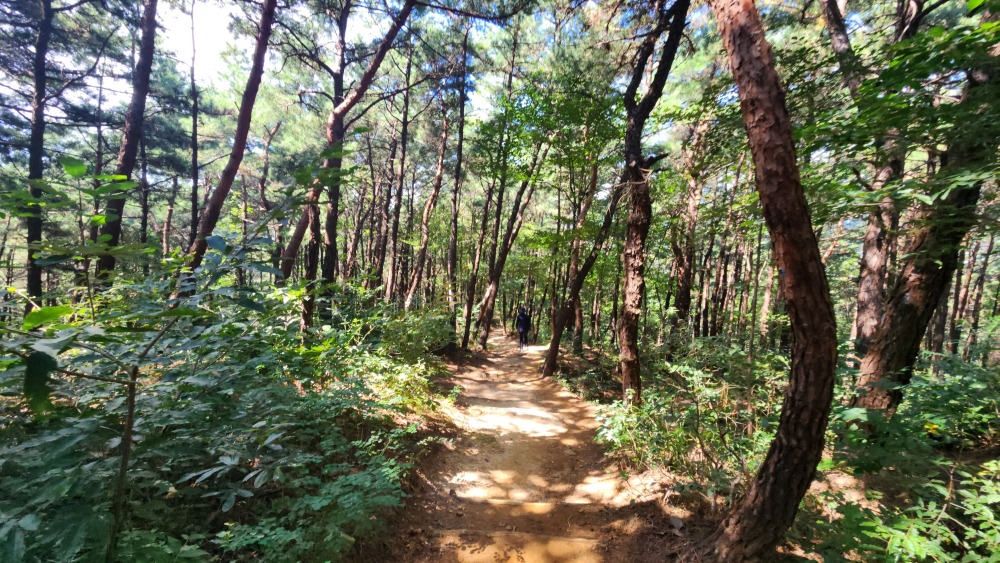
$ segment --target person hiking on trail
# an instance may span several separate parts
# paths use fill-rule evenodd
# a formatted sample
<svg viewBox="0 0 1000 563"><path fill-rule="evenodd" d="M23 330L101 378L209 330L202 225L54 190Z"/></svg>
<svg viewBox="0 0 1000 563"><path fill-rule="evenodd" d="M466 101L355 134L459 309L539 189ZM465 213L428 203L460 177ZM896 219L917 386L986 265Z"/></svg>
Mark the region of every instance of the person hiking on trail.
<svg viewBox="0 0 1000 563"><path fill-rule="evenodd" d="M516 328L519 334L519 351L523 351L524 347L528 345L528 335L531 328L531 319L525 308L522 306L519 310L515 323Z"/></svg>

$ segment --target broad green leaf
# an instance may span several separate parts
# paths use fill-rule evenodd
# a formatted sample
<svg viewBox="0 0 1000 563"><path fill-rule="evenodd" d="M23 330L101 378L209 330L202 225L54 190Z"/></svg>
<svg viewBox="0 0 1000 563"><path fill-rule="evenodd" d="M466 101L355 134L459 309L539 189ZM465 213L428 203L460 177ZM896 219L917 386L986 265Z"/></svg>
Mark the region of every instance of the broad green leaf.
<svg viewBox="0 0 1000 563"><path fill-rule="evenodd" d="M66 173L68 175L73 178L80 178L86 175L87 167L84 162L76 158L68 156L59 157L58 161Z"/></svg>
<svg viewBox="0 0 1000 563"><path fill-rule="evenodd" d="M212 235L205 238L208 247L220 253L225 253L226 247L226 242L221 236Z"/></svg>
<svg viewBox="0 0 1000 563"><path fill-rule="evenodd" d="M245 296L241 296L236 302L243 307L259 313L265 313L266 311L265 307L259 303L256 302Z"/></svg>
<svg viewBox="0 0 1000 563"><path fill-rule="evenodd" d="M26 531L31 532L37 531L41 521L39 517L35 514L29 514L19 519L18 524L19 527Z"/></svg>
<svg viewBox="0 0 1000 563"><path fill-rule="evenodd" d="M70 315L76 310L70 306L53 306L51 307L44 307L37 309L26 315L23 324L23 330L31 330L37 327L60 318Z"/></svg>
<svg viewBox="0 0 1000 563"><path fill-rule="evenodd" d="M50 266L63 263L71 259L73 257L66 255L54 255L43 258L36 259L36 264L41 267Z"/></svg>
<svg viewBox="0 0 1000 563"><path fill-rule="evenodd" d="M971 12L975 10L981 6L986 0L968 0L967 5L968 11Z"/></svg>
<svg viewBox="0 0 1000 563"><path fill-rule="evenodd" d="M49 374L58 367L57 360L44 352L34 351L24 359L25 367L24 395L32 411L36 413L42 413L51 409L52 405L50 398L52 389L49 385Z"/></svg>

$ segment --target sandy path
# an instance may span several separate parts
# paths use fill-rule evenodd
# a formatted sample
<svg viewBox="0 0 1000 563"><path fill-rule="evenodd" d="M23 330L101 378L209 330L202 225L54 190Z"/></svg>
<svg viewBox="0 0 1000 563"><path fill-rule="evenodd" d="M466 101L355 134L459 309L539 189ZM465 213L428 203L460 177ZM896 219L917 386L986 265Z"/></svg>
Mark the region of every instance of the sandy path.
<svg viewBox="0 0 1000 563"><path fill-rule="evenodd" d="M450 414L460 431L451 450L444 453L427 470L425 491L408 503L410 548L404 560L431 562L598 562L608 560L600 540L615 520L614 510L641 496L641 491L620 478L618 470L593 441L596 428L594 408L551 380L541 378L539 367L544 347L537 345L519 353L516 341L494 335L490 353L454 368L454 380L463 390Z"/></svg>

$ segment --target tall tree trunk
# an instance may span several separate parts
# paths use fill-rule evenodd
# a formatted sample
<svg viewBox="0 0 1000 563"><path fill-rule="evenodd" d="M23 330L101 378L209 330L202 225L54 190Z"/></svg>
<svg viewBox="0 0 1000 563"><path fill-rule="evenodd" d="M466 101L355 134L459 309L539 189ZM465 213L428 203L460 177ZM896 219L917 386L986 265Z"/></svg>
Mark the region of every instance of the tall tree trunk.
<svg viewBox="0 0 1000 563"><path fill-rule="evenodd" d="M889 261L896 238L894 227L898 221L898 211L892 197L883 197L870 212L862 245L855 319L854 340L855 354L860 358L866 354L884 312ZM842 6L835 0L823 0L821 3L834 52L838 59L845 85L856 102L860 99L859 88L865 77L865 70L851 46ZM899 130L889 130L880 143L870 192L879 192L902 176L904 155L893 138L899 135ZM915 33L923 14L923 0L907 0L899 2L895 24L896 31L893 42L909 38Z"/></svg>
<svg viewBox="0 0 1000 563"><path fill-rule="evenodd" d="M624 144L625 166L621 182L628 187L629 216L627 220L623 251L624 286L622 291L623 299L618 325L619 358L624 398L628 402L638 405L641 401L640 361L638 343L638 329L645 283L644 277L645 245L652 213L652 201L649 191L647 163L642 150L642 135L645 122L662 94L663 88L679 46L690 4L690 0L677 0L668 8L658 3L655 33L649 35L640 48L638 60L624 98L627 116ZM654 73L646 93L636 102L637 91L660 36L664 31L668 32Z"/></svg>
<svg viewBox="0 0 1000 563"><path fill-rule="evenodd" d="M157 0L144 0L138 61L134 70L132 83L133 87L132 96L126 115L121 145L115 174L131 178L136 163L139 141L142 136L145 108L150 87L150 77L155 45ZM121 243L122 222L126 197L126 193L122 193L109 200L106 206L106 221L101 230L101 235L109 237L108 244L113 247L117 246ZM98 260L97 267L98 279L106 279L115 268L116 260L113 254L104 254Z"/></svg>
<svg viewBox="0 0 1000 563"><path fill-rule="evenodd" d="M190 75L191 117L192 121L191 138L191 189L190 198L191 206L190 233L188 243L189 248L194 246L198 234L199 214L199 201L198 190L199 184L198 143L199 97L195 75L196 49L195 16L195 10L196 0L192 0L190 7L191 33L191 45L192 49Z"/></svg>
<svg viewBox="0 0 1000 563"><path fill-rule="evenodd" d="M683 231L672 236L671 245L677 270L676 281L677 287L674 302L677 313L673 320L671 328L671 333L686 324L690 313L692 284L694 276L695 244L695 234L702 195L702 188L700 175L702 146L702 139L708 126L708 121L699 121L691 130L690 139L685 143L683 161L688 174L687 181L688 189L682 219Z"/></svg>
<svg viewBox="0 0 1000 563"><path fill-rule="evenodd" d="M463 154L464 144L465 110L468 71L467 64L469 48L468 43L470 28L466 23L462 44L461 64L458 105L459 109L458 132L454 184L451 196L451 216L447 257L448 299L449 310L452 317L452 323L456 336L458 332L457 302L458 284L458 231L459 207L463 174Z"/></svg>
<svg viewBox="0 0 1000 563"><path fill-rule="evenodd" d="M469 344L476 285L480 268L483 248L488 229L490 209L495 185L490 184L487 190L486 201L482 212L480 230L471 270L466 286L465 296L463 337L461 347L467 350Z"/></svg>
<svg viewBox="0 0 1000 563"><path fill-rule="evenodd" d="M976 241L973 246L967 262L964 269L967 273L964 277L964 281L961 285L961 290L957 295L957 299L955 303L955 309L957 313L952 320L951 347L951 353L957 356L959 349L959 343L961 336L961 330L966 321L970 287L973 276L980 245L980 241ZM963 268L962 259L962 255L960 254L958 267L961 272Z"/></svg>
<svg viewBox="0 0 1000 563"><path fill-rule="evenodd" d="M958 184L943 197L937 199L927 208L921 211L914 222L920 226L911 234L904 264L887 302L885 311L868 352L862 359L858 382L858 393L851 402L852 406L882 410L887 414L893 413L902 399L902 386L909 382L922 338L932 315L946 291L949 280L956 270L961 242L977 220L975 213L981 190L981 182L969 184ZM946 177L954 172L979 167L986 163L995 150L996 128L991 135L963 136L955 138L948 150L947 164L941 167L938 175ZM973 109L985 105L991 89L982 87L994 77L981 68L968 71L968 87L961 103ZM987 12L983 19L990 22L994 16Z"/></svg>
<svg viewBox="0 0 1000 563"><path fill-rule="evenodd" d="M446 113L442 119L442 131L439 151L432 191L424 207L421 220L420 229L421 234L420 245L414 261L412 274L409 281L409 285L404 302L404 310L409 310L413 299L420 285L429 241L429 222L431 214L435 208L443 180L444 162L447 145L448 125Z"/></svg>
<svg viewBox="0 0 1000 563"><path fill-rule="evenodd" d="M392 197L392 187L395 183L394 162L398 145L394 130L389 152L387 179L380 182L379 215L379 224L373 251L372 270L367 280L366 286L369 290L378 287L382 284L389 234L389 220Z"/></svg>
<svg viewBox="0 0 1000 563"><path fill-rule="evenodd" d="M207 237L211 235L218 222L222 209L242 162L252 119L253 110L263 73L263 67L275 13L277 0L265 0L258 28L258 33L250 71L242 97L233 139L233 147L225 167L207 205L204 209L198 228L198 234L188 253L187 268L193 271L200 266L207 248Z"/></svg>
<svg viewBox="0 0 1000 563"><path fill-rule="evenodd" d="M967 316L969 320L969 330L963 355L964 361L971 361L972 352L977 342L980 317L980 310L991 257L994 245L995 233L991 233L987 247L984 253L982 267L974 285L972 301Z"/></svg>
<svg viewBox="0 0 1000 563"><path fill-rule="evenodd" d="M45 109L47 101L46 90L47 75L46 60L53 27L54 11L50 0L41 0L39 4L41 10L38 31L34 46L32 112L29 146L29 157L28 178L29 192L34 203L39 201L43 194L41 183L44 171L44 161ZM41 242L43 225L42 209L40 205L34 204L26 207L26 225L28 250L26 270L27 280L26 290L31 301L40 301L43 291L42 268L36 263L35 253L30 246ZM26 314L34 308L30 300L26 307Z"/></svg>
<svg viewBox="0 0 1000 563"><path fill-rule="evenodd" d="M340 100L335 94L337 102L327 121L327 138L328 146L336 151L340 150L345 130L345 119L348 112L356 106L370 87L379 68L400 30L415 6L417 0L406 0L376 49L366 69L349 93L345 93ZM303 239L310 224L309 214L303 213L296 225L282 254L282 273L286 279L290 276ZM332 241L332 247L327 254L332 260L331 264L336 265L336 236L340 186L338 176L334 172L330 188L330 204L334 213L327 218L326 227L327 237ZM343 64L345 58L344 37L346 36L348 5L343 10L338 23L341 45L339 56ZM306 198L307 204L318 202L325 187L318 184L311 187ZM340 157L324 160L324 167L339 170L341 162ZM342 83L344 64L340 65L341 73L334 78Z"/></svg>
<svg viewBox="0 0 1000 563"><path fill-rule="evenodd" d="M596 261L611 230L623 190L623 183L618 183L609 196L607 208L600 229L594 239L590 252L574 273L569 284L569 297L554 316L551 337L543 368L543 377L550 377L554 372L558 361L559 347L564 330L575 310L575 302L579 302L579 295L584 282ZM586 212L585 210L578 220L578 228L582 227Z"/></svg>
<svg viewBox="0 0 1000 563"><path fill-rule="evenodd" d="M782 272L781 285L795 337L789 385L786 390L776 436L745 498L733 508L704 552L708 561L738 561L766 559L791 525L800 502L813 479L821 456L832 399L837 352L835 318L820 254L800 179L794 148L791 123L784 101L784 95L760 19L752 0L712 0L712 5L736 83L755 167L756 184L778 265Z"/></svg>
<svg viewBox="0 0 1000 563"><path fill-rule="evenodd" d="M402 203L402 196L405 184L406 161L409 137L410 116L409 112L410 100L410 82L412 65L413 49L409 50L404 76L403 107L401 126L398 183L393 200L389 255L389 270L384 295L385 301L393 301L398 293L397 282L399 275L398 269L400 252L399 237L399 226Z"/></svg>
<svg viewBox="0 0 1000 563"><path fill-rule="evenodd" d="M515 242L524 219L524 213L531 200L535 187L535 180L546 158L550 145L545 141L543 150L541 141L536 147L526 177L522 182L514 199L508 219L504 236L494 248L496 252L496 259L489 273L488 284L480 305L480 314L477 320L477 325L480 329L479 342L481 349L486 349L488 339L493 319L495 303L501 277L507 260Z"/></svg>

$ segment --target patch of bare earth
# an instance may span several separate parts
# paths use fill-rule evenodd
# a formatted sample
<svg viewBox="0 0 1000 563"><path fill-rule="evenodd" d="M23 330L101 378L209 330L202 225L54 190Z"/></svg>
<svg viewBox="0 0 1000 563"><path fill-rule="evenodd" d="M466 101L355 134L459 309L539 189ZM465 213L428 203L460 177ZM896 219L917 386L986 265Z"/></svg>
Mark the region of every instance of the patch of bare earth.
<svg viewBox="0 0 1000 563"><path fill-rule="evenodd" d="M463 389L454 405L443 407L458 430L448 447L422 465L419 485L402 513L391 544L393 561L422 562L631 562L676 560L687 543L687 513L664 502L663 491L669 475L651 472L630 477L594 443L596 423L594 407L561 387L557 382L539 376L543 346L533 346L520 353L514 340L494 335L489 352L451 366L454 383Z"/></svg>

